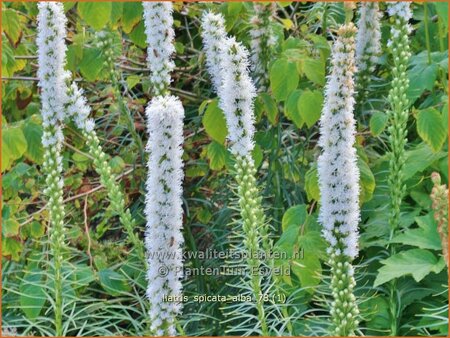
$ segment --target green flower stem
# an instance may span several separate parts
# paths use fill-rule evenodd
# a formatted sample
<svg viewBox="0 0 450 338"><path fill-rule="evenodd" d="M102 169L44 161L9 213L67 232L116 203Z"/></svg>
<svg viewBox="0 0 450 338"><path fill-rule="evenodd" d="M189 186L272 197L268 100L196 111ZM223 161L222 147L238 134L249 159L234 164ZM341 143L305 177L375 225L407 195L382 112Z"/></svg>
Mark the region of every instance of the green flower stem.
<svg viewBox="0 0 450 338"><path fill-rule="evenodd" d="M329 260L329 264L331 268L332 277L331 282L331 288L334 301L332 302L330 312L334 329L333 335L341 336L354 336L358 323L357 317L359 312L353 292L355 285L356 285L353 274L353 269L350 258L344 255L338 255L332 253Z"/></svg>
<svg viewBox="0 0 450 338"><path fill-rule="evenodd" d="M135 222L128 208L125 208L125 202L123 193L121 191L119 186L116 181L116 176L111 171L111 169L107 161L107 156L103 151L99 143L99 140L94 130L88 133L83 131L83 135L86 139L90 154L94 157L94 167L96 171L100 176L101 183L106 189L113 210L115 211L128 234L129 239L132 244L134 250L136 250L139 258L145 261L145 257L143 244L135 232Z"/></svg>
<svg viewBox="0 0 450 338"><path fill-rule="evenodd" d="M55 320L55 336L62 336L62 309L63 305L62 284L62 268L64 243L65 239L64 222L65 211L64 211L62 182L63 182L61 166L57 164L61 162L61 156L58 146L51 146L45 149L43 169L46 175L45 181L47 186L45 193L48 197L47 207L49 211L49 230L51 251L54 263L54 301L55 306L54 310ZM56 131L54 126L44 127L44 132L55 135Z"/></svg>
<svg viewBox="0 0 450 338"><path fill-rule="evenodd" d="M392 71L393 76L391 89L388 96L391 108L388 112L389 125L388 130L388 138L391 149L390 155L388 183L390 194L390 213L389 217L390 231L390 240L394 237L395 233L399 226L401 205L406 189L404 182L405 148L407 141L408 101L406 94L409 84L409 80L407 74L407 68L410 56L409 39L409 25L405 18L400 16L394 16L391 31L396 34L391 34L390 48L392 52L394 64ZM389 283L388 289L389 299L389 308L391 323L390 334L396 336L398 332L398 293L396 281L394 280ZM396 250L395 246L391 244L389 249L391 256L395 254Z"/></svg>
<svg viewBox="0 0 450 338"><path fill-rule="evenodd" d="M255 176L256 172L253 159L249 156L236 156L236 162L235 166L236 176L236 180L238 184L238 189L239 203L243 225L243 230L246 236L244 244L248 254L247 263L250 269L251 281L251 285L256 301L257 310L263 336L267 336L269 333L266 321L261 286L262 278L259 271L262 266L262 262L259 258L259 238L267 238L267 229L265 223L265 216L261 205L263 200L259 195Z"/></svg>
<svg viewBox="0 0 450 338"><path fill-rule="evenodd" d="M391 199L391 203L389 223L391 228L391 239L398 227L400 216L400 207L405 193L404 176L403 172L405 161L405 148L407 141L408 100L406 94L409 85L409 81L406 71L410 54L407 24L403 18L400 18L395 21L396 28L401 32L396 37L392 37L392 52L394 61L392 85L388 98L392 108L388 112L389 123L388 132L388 137L391 149L390 156L390 169L388 181Z"/></svg>

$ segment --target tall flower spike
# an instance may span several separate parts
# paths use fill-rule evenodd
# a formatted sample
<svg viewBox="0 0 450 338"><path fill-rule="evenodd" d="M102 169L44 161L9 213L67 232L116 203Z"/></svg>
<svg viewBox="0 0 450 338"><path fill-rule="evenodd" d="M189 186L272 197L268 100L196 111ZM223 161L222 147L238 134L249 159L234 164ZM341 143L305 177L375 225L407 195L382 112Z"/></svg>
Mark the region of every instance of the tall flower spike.
<svg viewBox="0 0 450 338"><path fill-rule="evenodd" d="M124 195L116 181L117 177L112 171L108 161L108 155L105 153L100 145L100 141L94 129L95 123L93 119L89 117L91 111L81 89L80 90L75 82L68 88L67 95L67 100L65 104L67 113L74 121L76 125L81 131L89 148L89 152L92 157L95 170L100 176L101 184L106 188L109 199L111 203L112 210L117 214L127 233L129 240L132 244L133 248L141 259L145 259L143 243L135 233L135 222L128 208L126 208Z"/></svg>
<svg viewBox="0 0 450 338"><path fill-rule="evenodd" d="M370 79L381 52L381 39L380 22L382 14L379 10L379 4L376 2L360 2L359 12L358 29L356 40L356 64L358 72L357 73L357 91L359 96L357 101L363 104L367 96Z"/></svg>
<svg viewBox="0 0 450 338"><path fill-rule="evenodd" d="M201 25L202 29L201 35L203 40L205 55L206 53L206 62L207 68L212 80L214 89L217 92L221 86L223 81L221 77L221 70L220 66L222 62L221 58L223 54L222 51L222 43L226 40L227 36L225 29L225 25L223 16L219 14L215 14L211 12L205 12L203 16Z"/></svg>
<svg viewBox="0 0 450 338"><path fill-rule="evenodd" d="M251 48L251 61L255 82L259 91L263 91L267 88L269 80L268 75L268 65L273 54L273 49L276 44L276 36L273 30L272 25L276 10L276 3L272 2L268 4L254 2L253 6L255 14L251 19L252 28L250 31L251 40L250 44Z"/></svg>
<svg viewBox="0 0 450 338"><path fill-rule="evenodd" d="M221 74L223 74L223 83L219 90L219 104L224 113L226 119L228 130L228 138L230 142L230 149L233 154L237 156L249 156L254 147L254 143L253 139L255 131L254 124L253 101L256 95L255 88L250 78L248 70L249 66L248 59L248 52L241 44L236 42L234 38L228 38L223 43L221 70Z"/></svg>
<svg viewBox="0 0 450 338"><path fill-rule="evenodd" d="M147 51L147 60L151 73L150 78L155 95L163 95L167 93L171 82L171 77L170 73L174 69L175 65L171 57L175 50L173 43L174 36L172 11L173 13L173 4L168 0L167 2L143 2L144 12L144 20L148 46Z"/></svg>
<svg viewBox="0 0 450 338"><path fill-rule="evenodd" d="M405 162L405 147L407 140L408 100L406 94L409 84L407 73L407 68L410 56L409 40L408 36L411 31L411 27L408 22L412 16L409 2L397 2L389 5L388 12L392 18L391 35L388 45L392 53L394 64L392 71L393 77L392 82L392 86L389 92L388 99L390 106L388 113L389 124L388 131L388 137L391 149L390 156L390 164L388 182L391 200L389 221L391 229L391 238L399 225L401 204L405 193L404 177L403 170Z"/></svg>
<svg viewBox="0 0 450 338"><path fill-rule="evenodd" d="M357 158L355 146L355 122L353 114L354 100L355 45L354 38L356 31L355 27L350 23L340 28L332 50L331 63L331 70L325 90L325 101L320 121L320 132L319 145L322 151L318 159L318 172L321 201L319 216L319 221L323 227L323 235L329 244L328 253L332 276L331 285L334 300L330 311L334 328L333 335L345 336L353 335L358 324L357 320L358 310L353 293L354 283L352 260L358 255L358 225L360 217L359 204L359 171L357 165Z"/></svg>
<svg viewBox="0 0 450 338"><path fill-rule="evenodd" d="M268 236L268 231L255 177L256 171L253 158L251 153L254 147L254 125L253 102L255 95L255 88L249 75L248 51L233 38L226 38L223 16L207 13L203 16L202 27L202 34L208 69L219 98L219 104L225 115L228 129L228 139L230 143L230 151L235 157L235 176L238 187L238 193L240 212L242 220L242 232L245 237L244 244L247 253L259 252L261 243L264 249L269 253L271 246ZM254 272L261 268L264 262L260 259L249 254L246 263L250 272L249 287L252 291L258 316L257 326L264 336L269 334L264 306L262 299L262 279L260 275Z"/></svg>
<svg viewBox="0 0 450 338"><path fill-rule="evenodd" d="M175 325L175 316L181 312L181 303L164 301L163 296L180 296L182 291L181 279L183 275L182 252L183 237L182 232L182 196L183 165L182 161L183 125L184 111L181 103L177 97L171 96L158 96L153 98L146 110L149 138L147 148L149 153L148 166L148 178L146 184L147 191L145 212L147 219L146 244L148 260L148 286L147 295L150 302L150 307L151 333L159 336L176 334Z"/></svg>
<svg viewBox="0 0 450 338"><path fill-rule="evenodd" d="M41 2L37 5L39 10L38 19L38 30L36 43L38 47L38 70L37 74L39 81L38 85L41 89L41 94L43 129L42 143L44 147L44 157L43 170L46 176L46 188L43 193L48 197L47 205L50 220L49 229L51 250L54 262L54 283L55 327L57 336L62 335L62 274L63 250L65 238L64 223L65 214L63 200L63 189L64 183L62 175L62 157L61 153L63 141L62 123L65 116L64 112L65 92L60 88L64 88L69 75L64 69L66 46L64 41L66 37L66 20L62 3L52 2Z"/></svg>
<svg viewBox="0 0 450 338"><path fill-rule="evenodd" d="M180 101L177 97L168 94L170 82L170 71L175 67L171 57L174 51L173 41L174 37L172 13L172 4L168 2L155 3L144 2L144 16L148 45L148 63L151 70L151 81L153 85L155 95L146 110L148 131L149 137L146 149L149 153L148 164L148 173L146 185L147 194L145 212L147 221L145 245L146 245L148 269L147 273L148 285L147 294L150 304L149 316L151 334L159 336L176 334L176 316L181 313L182 303L164 300L165 296L181 297L182 293L182 286L181 279L183 275L182 246L184 241L182 233L182 191L183 169L182 154L184 109Z"/></svg>

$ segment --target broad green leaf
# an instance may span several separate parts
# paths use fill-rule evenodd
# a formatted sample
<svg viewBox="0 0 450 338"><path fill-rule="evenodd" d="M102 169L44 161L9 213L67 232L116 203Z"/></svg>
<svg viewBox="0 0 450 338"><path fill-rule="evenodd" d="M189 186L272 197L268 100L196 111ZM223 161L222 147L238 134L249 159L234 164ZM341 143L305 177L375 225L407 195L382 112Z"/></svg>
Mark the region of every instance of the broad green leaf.
<svg viewBox="0 0 450 338"><path fill-rule="evenodd" d="M129 75L126 80L128 88L131 89L133 89L136 85L140 83L141 79L142 78L138 75Z"/></svg>
<svg viewBox="0 0 450 338"><path fill-rule="evenodd" d="M38 239L42 237L45 233L45 228L44 224L37 221L33 221L30 225L30 234L33 238Z"/></svg>
<svg viewBox="0 0 450 338"><path fill-rule="evenodd" d="M64 12L66 13L72 8L76 5L76 1L65 1L63 2Z"/></svg>
<svg viewBox="0 0 450 338"><path fill-rule="evenodd" d="M305 121L303 120L299 111L298 104L299 99L302 92L301 90L294 90L289 96L286 101L284 105L284 112L287 118L288 118L294 122L298 129L301 129Z"/></svg>
<svg viewBox="0 0 450 338"><path fill-rule="evenodd" d="M74 154L73 152L72 158L74 162L75 165L82 171L86 171L89 165L90 159L86 156L80 153L76 152Z"/></svg>
<svg viewBox="0 0 450 338"><path fill-rule="evenodd" d="M282 228L284 232L289 226L294 224L294 225L298 226L302 225L305 221L307 216L307 206L303 204L301 205L297 205L289 208L284 214L282 220Z"/></svg>
<svg viewBox="0 0 450 338"><path fill-rule="evenodd" d="M129 35L130 39L139 47L144 49L147 45L146 39L144 22L142 20L131 32Z"/></svg>
<svg viewBox="0 0 450 338"><path fill-rule="evenodd" d="M89 81L94 81L97 79L103 68L105 60L104 59L103 54L100 49L96 48L91 48L85 50L79 66L80 71L84 78Z"/></svg>
<svg viewBox="0 0 450 338"><path fill-rule="evenodd" d="M227 150L223 145L218 143L214 141L213 141L208 145L207 152L207 156L209 160L211 170L221 170L225 165L228 154Z"/></svg>
<svg viewBox="0 0 450 338"><path fill-rule="evenodd" d="M217 100L214 100L209 103L204 115L202 119L203 126L204 126L207 134L214 140L221 144L224 144L228 132L224 115L221 109L219 108Z"/></svg>
<svg viewBox="0 0 450 338"><path fill-rule="evenodd" d="M304 62L303 66L303 70L307 78L313 82L321 86L325 85L325 63L321 60L308 58L303 61Z"/></svg>
<svg viewBox="0 0 450 338"><path fill-rule="evenodd" d="M375 189L375 178L371 170L367 164L362 158L358 158L358 162L357 162L360 174L360 203L364 203L369 201L372 199L373 193Z"/></svg>
<svg viewBox="0 0 450 338"><path fill-rule="evenodd" d="M3 127L2 130L2 171L9 169L12 163L23 155L27 149L27 142L24 135L22 130L18 127Z"/></svg>
<svg viewBox="0 0 450 338"><path fill-rule="evenodd" d="M122 172L126 165L125 161L119 156L114 156L109 162L109 164L111 168L114 173L120 173Z"/></svg>
<svg viewBox="0 0 450 338"><path fill-rule="evenodd" d="M438 261L435 255L429 251L421 249L410 249L412 250L403 251L388 258L382 261L383 266L378 270L378 274L374 283L374 287L381 285L393 279L408 275L412 275L416 282L419 282L432 271L437 271L437 267Z"/></svg>
<svg viewBox="0 0 450 338"><path fill-rule="evenodd" d="M305 90L301 95L298 101L298 110L303 121L305 121L307 126L310 128L318 121L321 115L322 108L323 102L323 98L322 94L318 91L313 91Z"/></svg>
<svg viewBox="0 0 450 338"><path fill-rule="evenodd" d="M241 12L243 7L243 3L239 2L229 2L231 3L227 3L227 10L228 16L234 17L238 16L240 12Z"/></svg>
<svg viewBox="0 0 450 338"><path fill-rule="evenodd" d="M20 255L22 251L23 247L21 243L17 240L14 238L8 237L4 237L2 240L2 255L5 256L11 256L11 258L15 261L19 261Z"/></svg>
<svg viewBox="0 0 450 338"><path fill-rule="evenodd" d="M131 291L131 286L127 282L124 276L110 269L103 269L98 272L98 274L101 286L112 296L118 296L123 293Z"/></svg>
<svg viewBox="0 0 450 338"><path fill-rule="evenodd" d="M83 287L88 285L95 280L95 274L92 268L89 266L85 264L77 264L73 267L72 282L72 286L75 288Z"/></svg>
<svg viewBox="0 0 450 338"><path fill-rule="evenodd" d="M309 169L305 175L305 190L307 194L308 201L313 201L311 200L319 201L320 199L320 192L318 180L318 174L317 167L314 166Z"/></svg>
<svg viewBox="0 0 450 338"><path fill-rule="evenodd" d="M127 34L131 32L134 27L141 21L143 13L143 7L141 2L124 2L123 5L123 10L122 25L123 31Z"/></svg>
<svg viewBox="0 0 450 338"><path fill-rule="evenodd" d="M38 268L34 268L26 273L21 283L19 288L20 294L19 301L20 299L20 308L25 314L28 319L33 320L38 317L46 301L45 287L43 279L44 275L42 271Z"/></svg>
<svg viewBox="0 0 450 338"><path fill-rule="evenodd" d="M326 252L327 244L319 231L315 231L307 230L304 234L299 236L298 243L305 253L313 253L317 258L324 259L326 258ZM311 218L311 216L308 216L307 220Z"/></svg>
<svg viewBox="0 0 450 338"><path fill-rule="evenodd" d="M365 314L366 318L366 324L369 329L376 330L384 330L389 329L391 324L391 320L389 310L389 304L385 297L378 295L376 296L372 296L367 299L367 301L363 302L359 305L361 312Z"/></svg>
<svg viewBox="0 0 450 338"><path fill-rule="evenodd" d="M437 15L438 13L439 20L441 20L444 25L445 29L445 31L448 31L448 3L446 2L433 2L434 5L436 9Z"/></svg>
<svg viewBox="0 0 450 338"><path fill-rule="evenodd" d="M440 112L432 108L422 110L418 113L417 118L417 131L420 136L431 148L435 152L439 151L442 147L448 135L447 135L442 116Z"/></svg>
<svg viewBox="0 0 450 338"><path fill-rule="evenodd" d="M291 267L292 271L300 280L301 286L306 289L307 293L314 293L315 289L313 288L320 283L321 277L322 269L320 261L314 252L307 252L305 249L303 252L303 257L291 260Z"/></svg>
<svg viewBox="0 0 450 338"><path fill-rule="evenodd" d="M25 157L34 162L38 164L43 164L43 158L44 150L42 144L42 135L43 133L42 126L36 123L32 120L28 120L23 126L23 133L27 142L27 149L25 153Z"/></svg>
<svg viewBox="0 0 450 338"><path fill-rule="evenodd" d="M415 175L417 172L421 172L438 160L446 156L446 153L441 151L436 153L432 151L428 145L421 143L414 149L406 152L406 157L404 169L404 178L408 179Z"/></svg>
<svg viewBox="0 0 450 338"><path fill-rule="evenodd" d="M442 248L440 237L437 230L437 224L431 212L425 216L416 217L415 220L419 227L415 229L407 229L402 233L393 238L392 243L401 243L407 245L415 246L424 249L441 250Z"/></svg>
<svg viewBox="0 0 450 338"><path fill-rule="evenodd" d="M15 9L8 8L2 10L2 29L8 37L14 46L18 42L22 34L21 25L19 15Z"/></svg>
<svg viewBox="0 0 450 338"><path fill-rule="evenodd" d="M425 90L430 90L433 88L438 72L438 65L433 63L432 64L422 63L416 65L408 71L409 85L407 93L407 97L411 100L411 105L418 98L420 97Z"/></svg>
<svg viewBox="0 0 450 338"><path fill-rule="evenodd" d="M252 151L252 155L255 165L256 168L258 168L261 164L263 160L263 153L260 145L256 143Z"/></svg>
<svg viewBox="0 0 450 338"><path fill-rule="evenodd" d="M283 252L286 254L286 258L291 259L295 251L296 253L298 248L297 241L298 243L299 229L301 224L297 224L293 223L293 224L285 229L282 234L278 240L275 244L275 247L278 252Z"/></svg>
<svg viewBox="0 0 450 338"><path fill-rule="evenodd" d="M380 112L376 112L371 116L369 124L370 126L370 130L373 136L379 136L384 130L387 124L387 114Z"/></svg>
<svg viewBox="0 0 450 338"><path fill-rule="evenodd" d="M2 42L2 68L1 68L3 77L4 76L11 76L14 74L15 68L15 62L14 53L12 48L10 44L7 40L8 39L3 39Z"/></svg>
<svg viewBox="0 0 450 338"><path fill-rule="evenodd" d="M274 62L270 70L270 84L274 98L278 101L282 101L286 100L289 95L293 90L297 88L299 77L296 67L295 63L292 63L285 59L279 59Z"/></svg>
<svg viewBox="0 0 450 338"><path fill-rule="evenodd" d="M187 167L186 172L186 177L191 177L189 178L197 177L201 177L206 175L208 171L208 167L209 167L207 163L203 163L201 162L194 165L190 166Z"/></svg>
<svg viewBox="0 0 450 338"><path fill-rule="evenodd" d="M106 25L109 21L111 17L112 3L110 2L78 2L78 12L80 16L84 21L98 31L104 29Z"/></svg>
<svg viewBox="0 0 450 338"><path fill-rule="evenodd" d="M263 108L266 113L268 118L272 125L276 125L278 121L278 108L275 102L271 96L266 93L260 93L259 96L263 104Z"/></svg>
<svg viewBox="0 0 450 338"><path fill-rule="evenodd" d="M124 2L119 2L114 1L112 4L111 12L110 23L114 26L116 25L119 20L123 17L123 12Z"/></svg>
<svg viewBox="0 0 450 338"><path fill-rule="evenodd" d="M2 234L7 237L15 236L18 235L20 226L19 222L15 219L11 218L8 218L2 222Z"/></svg>

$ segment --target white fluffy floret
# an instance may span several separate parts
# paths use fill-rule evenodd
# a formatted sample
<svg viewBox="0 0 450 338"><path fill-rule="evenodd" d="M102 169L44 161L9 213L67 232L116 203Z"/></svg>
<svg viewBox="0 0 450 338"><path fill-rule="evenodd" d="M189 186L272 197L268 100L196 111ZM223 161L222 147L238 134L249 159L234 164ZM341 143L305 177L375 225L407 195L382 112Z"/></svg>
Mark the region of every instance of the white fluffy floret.
<svg viewBox="0 0 450 338"><path fill-rule="evenodd" d="M410 8L410 2L408 1L403 1L399 2L395 2L389 3L388 8L388 14L391 16L397 16L404 19L407 23L412 17L412 12Z"/></svg>
<svg viewBox="0 0 450 338"><path fill-rule="evenodd" d="M175 335L174 317L181 312L181 302L164 301L163 296L181 296L182 292L181 279L183 275L182 270L183 266L181 248L183 243L182 226L182 189L183 171L182 154L184 110L179 99L173 96L158 96L153 98L146 110L149 137L147 147L149 153L148 166L148 176L146 184L146 203L145 212L147 220L146 237L145 241L148 257L148 284L147 295L150 302L150 309L149 313L152 332L161 332L163 321L168 325L166 334Z"/></svg>
<svg viewBox="0 0 450 338"><path fill-rule="evenodd" d="M72 117L74 121L78 128L88 133L94 130L95 125L94 120L89 117L91 111L86 99L83 94L83 90L78 88L78 87L74 81L69 89L68 94L66 107L68 115Z"/></svg>
<svg viewBox="0 0 450 338"><path fill-rule="evenodd" d="M165 2L143 2L144 12L144 20L148 46L147 51L147 59L149 67L151 71L150 79L153 85L155 95L161 95L167 90L171 82L171 77L170 73L174 69L175 65L172 59L172 55L175 51L173 43L174 36L172 11L173 7L171 1Z"/></svg>
<svg viewBox="0 0 450 338"><path fill-rule="evenodd" d="M320 137L319 142L322 152L318 159L318 171L321 200L319 220L323 227L324 238L328 241L335 252L344 254L352 259L356 257L358 252L358 225L360 217L359 204L359 173L355 146L355 122L353 114L354 100L354 83L353 76L355 71L354 58L354 39L352 33L354 29L353 25L347 25L340 29L339 36L333 45L331 64L331 73L328 78L325 93L325 100L320 122Z"/></svg>
<svg viewBox="0 0 450 338"><path fill-rule="evenodd" d="M394 2L389 5L388 9L388 13L390 16L395 18L395 24L391 25L391 36L387 44L388 47L393 48L398 47L392 42L396 39L405 34L411 34L412 28L408 21L412 18L412 12L410 8L410 2Z"/></svg>
<svg viewBox="0 0 450 338"><path fill-rule="evenodd" d="M224 113L226 119L228 130L228 138L231 144L231 152L236 155L243 156L249 155L254 147L254 143L253 139L255 130L254 125L254 121L253 102L256 94L256 90L249 75L248 50L233 38L229 38L223 41L221 71L223 82L218 92L219 96L219 104Z"/></svg>
<svg viewBox="0 0 450 338"><path fill-rule="evenodd" d="M65 112L64 107L66 82L70 75L65 69L65 60L66 46L65 42L66 34L66 19L62 3L54 2L39 2L38 7L39 11L36 43L38 47L38 68L37 75L39 80L38 84L41 89L41 95L43 126L45 129L51 127L54 132L49 131L43 135L43 146L56 145L58 148L62 142L62 132L60 124L63 120L65 116Z"/></svg>
<svg viewBox="0 0 450 338"><path fill-rule="evenodd" d="M214 14L210 12L203 15L202 24L202 35L208 70L212 79L214 87L219 97L219 106L223 111L226 119L228 130L228 135L227 137L230 142L230 150L234 155L245 156L249 155L254 147L254 143L253 139L255 130L254 124L253 101L256 95L256 91L249 74L249 57L247 49L239 43L232 37L227 37L224 27L224 18L219 14Z"/></svg>
<svg viewBox="0 0 450 338"><path fill-rule="evenodd" d="M374 64L376 63L381 52L381 45L380 41L381 39L380 22L382 14L379 10L379 5L375 2L361 2L359 10L360 16L358 22L358 30L356 40L356 63L358 71L373 71Z"/></svg>
<svg viewBox="0 0 450 338"><path fill-rule="evenodd" d="M202 29L201 33L203 41L205 54L206 54L206 64L212 80L214 89L217 92L222 84L221 69L220 65L222 62L221 58L222 54L221 50L223 46L223 42L227 37L223 15L215 14L211 12L206 12L203 16L201 25Z"/></svg>

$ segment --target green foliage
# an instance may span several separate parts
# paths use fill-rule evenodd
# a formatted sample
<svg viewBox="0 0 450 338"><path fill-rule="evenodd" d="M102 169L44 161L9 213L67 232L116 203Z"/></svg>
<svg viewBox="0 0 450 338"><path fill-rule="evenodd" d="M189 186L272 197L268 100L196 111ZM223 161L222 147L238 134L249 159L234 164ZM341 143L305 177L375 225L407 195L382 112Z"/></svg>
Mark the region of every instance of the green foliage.
<svg viewBox="0 0 450 338"><path fill-rule="evenodd" d="M270 72L270 83L274 98L278 101L282 101L286 100L290 93L295 89L296 89L299 81L299 77L295 63L290 62L286 59L280 59L275 61L271 67Z"/></svg>
<svg viewBox="0 0 450 338"><path fill-rule="evenodd" d="M69 24L67 67L85 93L95 121L98 144L102 144L105 162L95 164L85 138L71 121L65 121L63 154L66 245L62 251L63 334L69 336L148 336L145 265L136 248L144 235L145 154L137 141L146 144L145 107L151 98L146 61L147 48L141 2L63 2ZM389 223L390 201L388 186L391 119L387 99L394 75L394 59L386 46L392 22L385 15L382 20L382 54L371 77L365 102L355 111L361 193L360 250L355 271L355 290L362 319L356 335L388 335L394 322L399 336L448 336L448 279L439 235L431 208L431 172L437 171L448 186L448 3L424 3L412 3L414 32L410 36L411 57L405 66L408 82L405 127L407 131L402 179L405 191L399 211L398 229L391 235ZM273 244L274 251L287 256L271 263L290 272L275 279L261 277L261 291L276 301L261 302L267 322L266 335L328 336L330 332L329 303L330 271L326 268L326 246L317 217L320 200L317 175L318 129L331 46L336 31L346 18L343 2L283 2L276 5L276 19L271 22L275 43L268 56L265 89L258 88L255 109L254 185L261 187L259 205L267 216L267 240ZM40 91L36 84L36 2L3 2L2 15L2 328L26 336L55 336L54 308L55 264L49 249L48 198L43 193L46 184L43 157ZM250 49L253 3L174 3L176 65L171 86L185 108L183 227L186 254L209 250L222 251L244 245L250 236L235 237L235 229L243 229L234 199L233 169L236 162L227 150L227 123L206 75L199 21L204 10L224 13L228 32ZM261 335L258 309L245 302L194 302L194 295L237 295L244 285L242 275L198 275L183 280L184 295L189 297L178 323L180 335ZM226 264L222 259L203 260L188 256L184 267L221 267ZM129 210L120 216L121 201L102 187L101 178L114 191L123 191L123 201ZM98 47L97 33L103 31L113 38L107 48ZM106 64L108 51L115 55L113 62ZM389 295L394 284L394 299Z"/></svg>
<svg viewBox="0 0 450 338"><path fill-rule="evenodd" d="M96 30L101 30L105 28L106 24L110 21L112 6L111 2L82 2L77 5L78 12L80 16L85 22Z"/></svg>
<svg viewBox="0 0 450 338"><path fill-rule="evenodd" d="M420 136L432 149L435 152L439 151L442 147L447 138L447 133L446 129L444 125L444 121L439 111L435 109L426 109L419 112L417 116L417 131Z"/></svg>
<svg viewBox="0 0 450 338"><path fill-rule="evenodd" d="M399 277L407 275L411 275L418 283L431 272L439 273L444 267L445 263L438 260L434 254L429 251L421 249L413 249L404 251L394 255L387 259L380 262L385 265L379 269L379 273L373 285L377 286Z"/></svg>

